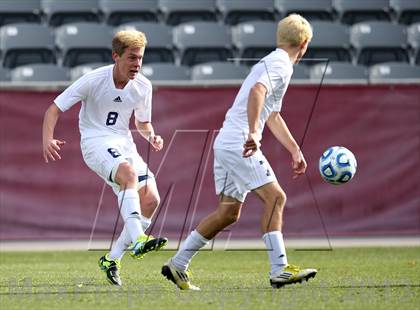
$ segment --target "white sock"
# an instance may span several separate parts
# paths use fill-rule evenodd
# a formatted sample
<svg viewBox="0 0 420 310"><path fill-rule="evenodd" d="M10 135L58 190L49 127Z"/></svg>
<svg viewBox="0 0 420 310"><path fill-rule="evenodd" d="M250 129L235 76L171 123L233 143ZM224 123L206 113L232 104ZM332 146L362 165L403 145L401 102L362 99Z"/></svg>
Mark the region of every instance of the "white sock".
<svg viewBox="0 0 420 310"><path fill-rule="evenodd" d="M209 241L208 239L204 238L201 234L194 230L187 238L182 244L179 250L171 260L175 267L184 271L188 269L191 259L197 254L198 250L205 246Z"/></svg>
<svg viewBox="0 0 420 310"><path fill-rule="evenodd" d="M120 206L120 212L125 224L124 226L127 228L127 231L133 243L137 241L140 236L145 235L142 227L140 215L141 215L140 208L140 201L138 192L134 189L127 189L118 193L118 202Z"/></svg>
<svg viewBox="0 0 420 310"><path fill-rule="evenodd" d="M279 231L274 231L266 233L261 237L264 241L267 248L270 262L270 277L275 275L287 265L287 259L285 247L282 233Z"/></svg>
<svg viewBox="0 0 420 310"><path fill-rule="evenodd" d="M152 222L151 218L147 218L142 215L140 215L140 218L143 231L145 232L149 226L150 226Z"/></svg>
<svg viewBox="0 0 420 310"><path fill-rule="evenodd" d="M118 259L121 260L125 253L125 251L131 243L131 239L130 236L127 231L127 227L126 229L125 225L119 237L113 245L111 250L109 253L109 258L112 260Z"/></svg>

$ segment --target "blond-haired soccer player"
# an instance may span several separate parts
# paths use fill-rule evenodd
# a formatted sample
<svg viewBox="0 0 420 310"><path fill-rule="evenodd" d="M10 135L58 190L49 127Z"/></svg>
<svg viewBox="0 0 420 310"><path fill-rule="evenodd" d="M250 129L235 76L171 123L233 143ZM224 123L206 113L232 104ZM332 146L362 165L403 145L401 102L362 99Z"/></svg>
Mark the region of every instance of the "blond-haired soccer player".
<svg viewBox="0 0 420 310"><path fill-rule="evenodd" d="M45 113L43 128L43 156L46 162L61 159L59 153L66 142L54 138L54 129L61 113L67 110L78 102L82 102L79 118L79 127L81 135L81 147L83 158L87 165L112 187L118 198L120 213L124 221L124 228L109 253L99 259L99 267L105 271L109 282L115 285L121 285L119 273L120 261L127 247L132 257L139 258L149 251L157 250L166 245L168 239L146 236L144 232L151 223L151 219L160 200L154 176L137 152L129 126L129 122L134 110L136 128L143 137L148 140L156 152L163 148L163 139L155 134L151 121L152 99L152 86L149 80L139 73L147 42L145 35L141 32L133 30L117 32L112 41L112 54L115 64L101 67L86 74L72 84L57 97Z"/></svg>
<svg viewBox="0 0 420 310"><path fill-rule="evenodd" d="M282 215L287 196L279 184L269 163L259 148L262 131L266 123L276 138L290 153L295 177L304 173L307 165L300 149L280 114L283 98L293 73L293 64L297 64L306 51L312 36L312 30L308 21L299 15L293 14L279 21L277 32L277 48L257 63L246 78L241 87L232 106L228 111L222 127L214 143L214 171L216 192L220 197L218 208L200 222L196 229L188 236L178 251L162 268L162 274L177 285L181 289L199 290L199 288L190 283L189 265L194 255L222 230L239 219L243 203L248 192L253 190L264 204L261 221L262 237L268 250L270 265L270 282L273 287L277 287L306 280L316 275L317 269L304 269L288 264L282 233Z"/></svg>

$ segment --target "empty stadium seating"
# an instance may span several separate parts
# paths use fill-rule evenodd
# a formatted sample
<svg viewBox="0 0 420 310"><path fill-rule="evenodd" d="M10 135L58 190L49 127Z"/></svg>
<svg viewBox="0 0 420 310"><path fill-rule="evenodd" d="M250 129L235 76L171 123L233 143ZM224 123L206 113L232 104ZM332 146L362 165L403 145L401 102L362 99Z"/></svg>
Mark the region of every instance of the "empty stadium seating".
<svg viewBox="0 0 420 310"><path fill-rule="evenodd" d="M31 82L38 81L69 81L69 76L67 68L57 66L53 64L34 64L30 65L21 66L14 68L10 73L11 81L19 82L23 82L27 81Z"/></svg>
<svg viewBox="0 0 420 310"><path fill-rule="evenodd" d="M70 79L73 81L77 80L79 78L85 74L97 68L103 66L111 64L109 63L87 63L85 64L76 66L70 69Z"/></svg>
<svg viewBox="0 0 420 310"><path fill-rule="evenodd" d="M194 22L190 23L182 24L174 28L173 37L174 35L174 44L180 54L181 60L181 64L190 66L200 63L212 61L224 61L233 56L231 40L229 30L226 26L211 22Z"/></svg>
<svg viewBox="0 0 420 310"><path fill-rule="evenodd" d="M152 81L159 80L165 80L169 81L178 80L188 80L190 79L188 67L182 66L178 66L174 64L170 63L151 63L149 64L143 65L142 70L141 68L143 74Z"/></svg>
<svg viewBox="0 0 420 310"><path fill-rule="evenodd" d="M38 24L24 23L18 23L16 24L9 24L0 28L0 49L2 53L3 62L3 66L7 68L13 68L20 65L35 63L53 63L56 61L54 51L54 37L51 30L46 26Z"/></svg>
<svg viewBox="0 0 420 310"><path fill-rule="evenodd" d="M80 22L78 23L65 24L57 28L55 34L56 45L59 49L61 53L61 63L63 66L72 67L87 63L100 62L104 62L108 63L113 61L111 55L112 28L101 24Z"/></svg>
<svg viewBox="0 0 420 310"><path fill-rule="evenodd" d="M369 71L369 78L371 83L381 83L386 82L390 80L420 80L420 72L419 68L405 63L388 62L390 63L383 63L372 66Z"/></svg>
<svg viewBox="0 0 420 310"><path fill-rule="evenodd" d="M115 26L127 23L134 22L158 22L158 4L156 0L121 0L117 1L113 0L99 0L99 5L100 9L104 16L104 19L107 24Z"/></svg>
<svg viewBox="0 0 420 310"><path fill-rule="evenodd" d="M237 65L231 62L210 62L201 64L192 67L191 74L191 79L196 81L203 80L243 80L247 75L249 71L248 67L241 65Z"/></svg>
<svg viewBox="0 0 420 310"><path fill-rule="evenodd" d="M40 0L18 0L20 1L12 0L0 0L0 26L7 24L13 23L30 22L34 22L39 23L41 20L41 11Z"/></svg>
<svg viewBox="0 0 420 310"><path fill-rule="evenodd" d="M247 1L239 0L217 0L216 5L218 9L222 15L222 19L225 24L234 25L244 22L250 21L261 20L265 20L274 21L275 17L275 12L273 2L272 0Z"/></svg>
<svg viewBox="0 0 420 310"><path fill-rule="evenodd" d="M0 68L0 82L2 82L9 81L10 79L10 73L8 69L1 67Z"/></svg>
<svg viewBox="0 0 420 310"><path fill-rule="evenodd" d="M292 13L296 13L300 14L309 20L333 20L333 16L331 0L309 0L311 1L303 0L274 0L274 5L278 12L280 12L283 17Z"/></svg>
<svg viewBox="0 0 420 310"><path fill-rule="evenodd" d="M328 62L330 63L317 64L311 67L309 75L311 80L315 82L319 82L322 78L324 82L337 81L342 81L346 80L354 82L361 82L366 83L368 79L368 76L366 67L357 65L353 65L349 63L337 62Z"/></svg>
<svg viewBox="0 0 420 310"><path fill-rule="evenodd" d="M367 67L386 62L400 62L420 66L420 1L414 0L261 0L257 1L239 0L45 0L0 0L0 63L5 72L18 66L36 64L56 64L71 68L90 63L111 63L111 35L120 29L133 27L146 33L148 44L143 64L167 63L169 68L172 63L177 69L181 64L192 67L207 62L225 62L229 58L242 59L241 64L251 65L276 48L277 20L291 13L299 13L309 19L315 33L304 59L295 69L295 79L307 79L312 66L317 64L320 59L328 59L331 64L338 61Z"/></svg>

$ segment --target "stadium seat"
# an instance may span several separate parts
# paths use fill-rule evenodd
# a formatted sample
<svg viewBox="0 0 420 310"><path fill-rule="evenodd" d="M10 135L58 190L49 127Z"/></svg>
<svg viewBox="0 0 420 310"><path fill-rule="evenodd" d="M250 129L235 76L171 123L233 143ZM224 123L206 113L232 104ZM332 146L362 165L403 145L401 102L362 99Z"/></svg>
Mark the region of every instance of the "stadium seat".
<svg viewBox="0 0 420 310"><path fill-rule="evenodd" d="M410 0L390 0L390 6L396 13L396 18L398 23L410 25L415 23L420 22L420 1Z"/></svg>
<svg viewBox="0 0 420 310"><path fill-rule="evenodd" d="M174 28L173 33L174 45L180 53L181 64L191 66L200 63L215 61L224 61L233 56L232 49L231 38L227 26L212 22L196 22L192 23L181 24Z"/></svg>
<svg viewBox="0 0 420 310"><path fill-rule="evenodd" d="M307 66L303 65L300 63L301 64L294 65L293 68L293 74L291 80L294 81L308 81L309 79L309 75Z"/></svg>
<svg viewBox="0 0 420 310"><path fill-rule="evenodd" d="M141 70L143 75L152 81L158 81L156 80L163 81L188 80L190 79L188 67L182 66L178 66L174 64L170 63L151 63L142 66Z"/></svg>
<svg viewBox="0 0 420 310"><path fill-rule="evenodd" d="M408 62L407 39L405 27L401 25L397 25L386 22L376 21L378 22L368 22L356 24L351 27L350 34L350 40L351 44L356 50L356 59L357 63L365 65L371 65L379 63L395 61L400 62Z"/></svg>
<svg viewBox="0 0 420 310"><path fill-rule="evenodd" d="M282 17L284 17L292 13L297 13L303 16L309 20L333 20L333 15L332 4L331 0L275 0L274 5L275 9L279 12Z"/></svg>
<svg viewBox="0 0 420 310"><path fill-rule="evenodd" d="M165 22L169 25L177 25L182 23L198 21L215 21L217 20L215 0L158 0L159 7L163 15Z"/></svg>
<svg viewBox="0 0 420 310"><path fill-rule="evenodd" d="M65 24L69 23L82 22L99 22L98 7L98 0L73 0L69 1L57 0L41 0L41 6L44 13L46 17L48 24L55 27Z"/></svg>
<svg viewBox="0 0 420 310"><path fill-rule="evenodd" d="M22 66L17 67L10 72L11 77L11 81L16 82L24 82L28 81L32 82L49 81L68 81L69 77L67 69L62 67L57 66L53 64L35 64Z"/></svg>
<svg viewBox="0 0 420 310"><path fill-rule="evenodd" d="M324 21L313 21L311 24L313 29L314 35L305 55L305 60L320 58L327 58L331 61L339 61L350 62L351 60L349 31L348 27L339 23ZM315 60L307 64L312 64L318 62Z"/></svg>
<svg viewBox="0 0 420 310"><path fill-rule="evenodd" d="M99 67L108 65L111 63L87 63L89 64L85 64L74 67L70 69L70 79L73 81L77 80L79 78L85 74Z"/></svg>
<svg viewBox="0 0 420 310"><path fill-rule="evenodd" d="M158 4L156 0L121 0L117 1L113 0L99 0L99 6L101 11L103 12L105 21L110 25L116 26L127 23L134 22L158 22Z"/></svg>
<svg viewBox="0 0 420 310"><path fill-rule="evenodd" d="M2 52L3 66L9 68L13 68L17 66L35 63L54 63L56 60L54 52L54 37L50 29L44 25L29 23L19 23L6 25L0 28L0 49Z"/></svg>
<svg viewBox="0 0 420 310"><path fill-rule="evenodd" d="M323 74L324 76L324 81L328 82L331 81L341 81L346 80L354 82L361 82L366 83L368 80L368 76L366 67L358 65L354 65L350 63L336 62L329 62L327 68L325 67L327 63L317 64L310 68L309 76L312 81L317 82L321 81Z"/></svg>
<svg viewBox="0 0 420 310"><path fill-rule="evenodd" d="M391 20L389 4L389 0L333 0L332 4L334 8L338 13L338 18L342 23L351 25L357 23L367 21L373 21L377 20L382 21L389 21Z"/></svg>
<svg viewBox="0 0 420 310"><path fill-rule="evenodd" d="M109 63L113 62L111 54L112 31L111 27L93 23L82 23L65 24L56 29L56 45L60 51L61 55L61 63L63 66L72 67L83 64L96 62Z"/></svg>
<svg viewBox="0 0 420 310"><path fill-rule="evenodd" d="M9 70L0 66L0 82L9 81L10 79L10 74Z"/></svg>
<svg viewBox="0 0 420 310"><path fill-rule="evenodd" d="M419 22L408 27L407 32L408 42L411 47L413 51L413 62L419 65L420 65L420 22Z"/></svg>
<svg viewBox="0 0 420 310"><path fill-rule="evenodd" d="M242 23L232 27L232 39L234 46L238 49L240 58L244 58L241 62L248 65L252 65L259 61L263 57L265 56L276 48L276 37L277 25L275 22L261 21L257 21L251 22Z"/></svg>
<svg viewBox="0 0 420 310"><path fill-rule="evenodd" d="M0 0L0 26L7 24L14 23L31 22L40 23L40 0L18 0L20 1L12 0Z"/></svg>
<svg viewBox="0 0 420 310"><path fill-rule="evenodd" d="M265 20L274 21L274 8L272 0L247 1L239 0L217 0L216 5L218 9L222 14L222 18L225 24L234 25L244 22L250 21L261 20Z"/></svg>
<svg viewBox="0 0 420 310"><path fill-rule="evenodd" d="M391 62L385 63L375 65L370 67L369 74L370 82L375 83L386 82L390 80L398 80L402 81L407 80L415 80L420 81L420 67L411 65L404 63L400 63Z"/></svg>
<svg viewBox="0 0 420 310"><path fill-rule="evenodd" d="M243 80L247 75L249 71L248 67L241 65L237 65L231 62L210 62L201 64L192 67L191 72L191 79L203 81L204 80Z"/></svg>
<svg viewBox="0 0 420 310"><path fill-rule="evenodd" d="M171 27L164 24L149 22L138 22L136 23L130 23L122 25L116 29L116 31L133 28L144 33L145 33L148 42L143 60L143 63L162 62L174 62L173 47L173 43L172 32Z"/></svg>

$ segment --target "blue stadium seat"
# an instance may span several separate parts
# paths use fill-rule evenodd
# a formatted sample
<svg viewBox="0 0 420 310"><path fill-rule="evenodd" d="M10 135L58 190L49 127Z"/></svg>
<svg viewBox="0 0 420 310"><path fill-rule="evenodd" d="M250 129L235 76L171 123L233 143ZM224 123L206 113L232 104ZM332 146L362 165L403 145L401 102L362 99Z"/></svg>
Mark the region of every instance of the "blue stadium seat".
<svg viewBox="0 0 420 310"><path fill-rule="evenodd" d="M309 75L311 80L315 82L320 82L322 77L324 74L324 82L337 81L344 81L361 82L366 83L368 80L368 76L366 67L358 65L354 65L350 63L336 62L329 62L327 68L325 63L321 64L317 64L311 67Z"/></svg>
<svg viewBox="0 0 420 310"><path fill-rule="evenodd" d="M111 46L112 38L112 28L101 24L80 22L82 23L65 24L57 28L55 37L56 45L60 51L61 55L61 62L63 66L72 67L83 64L88 63L100 62L105 63L113 63Z"/></svg>
<svg viewBox="0 0 420 310"><path fill-rule="evenodd" d="M261 21L257 21L253 22L249 22L238 24L232 28L232 40L234 45L238 50L240 58L246 58L242 62L248 65L252 65L259 61L263 57L265 56L276 48L276 39L277 25L275 22Z"/></svg>
<svg viewBox="0 0 420 310"><path fill-rule="evenodd" d="M331 0L274 0L274 5L276 9L282 17L284 17L292 13L297 13L303 16L309 20L333 20L333 15L332 4Z"/></svg>
<svg viewBox="0 0 420 310"><path fill-rule="evenodd" d="M130 23L122 25L115 30L117 31L127 29L135 29L144 33L145 33L148 43L145 51L145 55L143 59L143 63L166 62L174 62L173 47L173 42L172 31L171 27L164 24L159 23L147 22L138 22L136 23Z"/></svg>
<svg viewBox="0 0 420 310"><path fill-rule="evenodd" d="M351 44L356 50L356 59L357 63L365 65L371 65L379 63L395 61L400 62L408 62L409 60L407 48L407 39L405 27L401 25L397 25L386 22L381 22L368 22L356 24L351 27L350 34L350 40Z"/></svg>
<svg viewBox="0 0 420 310"><path fill-rule="evenodd" d="M347 26L338 23L323 21L313 21L311 23L314 34L307 51L305 55L305 59L323 58L327 58L331 61L340 61L349 62L351 61L350 42L349 30ZM318 61L312 61L308 64L316 63Z"/></svg>
<svg viewBox="0 0 420 310"><path fill-rule="evenodd" d="M217 20L215 0L158 0L160 10L163 14L163 18L168 25L177 25L182 23L198 21L215 21Z"/></svg>
<svg viewBox="0 0 420 310"><path fill-rule="evenodd" d="M44 13L46 17L48 24L55 27L65 24L69 23L82 22L99 22L100 20L99 16L98 1L96 0L73 0L69 1L57 0L41 0L41 6Z"/></svg>
<svg viewBox="0 0 420 310"><path fill-rule="evenodd" d="M99 67L108 65L111 63L87 63L82 65L76 66L70 69L70 79L73 81L77 80L79 78L85 74Z"/></svg>
<svg viewBox="0 0 420 310"><path fill-rule="evenodd" d="M69 75L67 69L62 67L57 66L53 64L35 64L31 65L20 66L10 71L11 81L16 82L36 82L47 81L51 82L60 81L69 81Z"/></svg>
<svg viewBox="0 0 420 310"><path fill-rule="evenodd" d="M368 21L390 21L391 19L390 13L389 0L333 0L332 4L334 8L338 14L338 18L342 23L351 25L357 23Z"/></svg>
<svg viewBox="0 0 420 310"><path fill-rule="evenodd" d="M234 25L245 22L249 21L262 20L274 21L275 15L273 1L271 0L248 1L238 0L217 0L216 5L218 9L222 14L222 18L225 24Z"/></svg>
<svg viewBox="0 0 420 310"><path fill-rule="evenodd" d="M173 29L174 46L176 47L180 54L181 63L190 66L200 63L214 61L225 61L233 56L232 50L231 37L227 26L212 22L193 22L179 25Z"/></svg>
<svg viewBox="0 0 420 310"><path fill-rule="evenodd" d="M213 80L243 80L247 75L249 71L249 67L242 65L238 65L231 62L209 62L207 63L199 64L192 67L191 74L191 79L196 81Z"/></svg>
<svg viewBox="0 0 420 310"><path fill-rule="evenodd" d="M146 64L142 66L141 70L143 75L152 81L169 81L186 80L190 79L188 67L184 66L178 66L174 64L170 63L149 63L151 64Z"/></svg>
<svg viewBox="0 0 420 310"><path fill-rule="evenodd" d="M41 22L40 9L40 0L0 0L0 26L7 24L14 23L32 22L39 23Z"/></svg>
<svg viewBox="0 0 420 310"><path fill-rule="evenodd" d="M420 81L420 67L407 64L408 63L400 63L391 62L387 63L383 63L372 66L369 71L369 77L371 83L377 83L386 82L390 80L397 80L401 81L408 80L415 80Z"/></svg>
<svg viewBox="0 0 420 310"><path fill-rule="evenodd" d="M409 27L408 26L407 32L408 42L411 47L413 51L413 62L419 65L420 65L420 22L414 24Z"/></svg>
<svg viewBox="0 0 420 310"><path fill-rule="evenodd" d="M54 37L50 29L44 25L29 23L19 23L6 25L0 28L0 52L2 50L3 66L9 68L13 68L17 66L35 63L55 63L56 60L54 50Z"/></svg>
<svg viewBox="0 0 420 310"><path fill-rule="evenodd" d="M390 0L390 6L396 13L396 18L398 23L410 25L415 23L420 22L420 1L416 0Z"/></svg>
<svg viewBox="0 0 420 310"><path fill-rule="evenodd" d="M99 0L99 6L101 11L103 12L105 21L110 25L115 26L132 22L158 22L158 2L155 0L117 0L119 1L111 0Z"/></svg>
<svg viewBox="0 0 420 310"><path fill-rule="evenodd" d="M10 79L10 71L7 69L0 66L0 82L2 82L9 81Z"/></svg>
<svg viewBox="0 0 420 310"><path fill-rule="evenodd" d="M301 82L303 81L307 82L309 79L309 75L308 68L307 66L300 63L293 66L293 74L291 80L292 82L297 81Z"/></svg>

